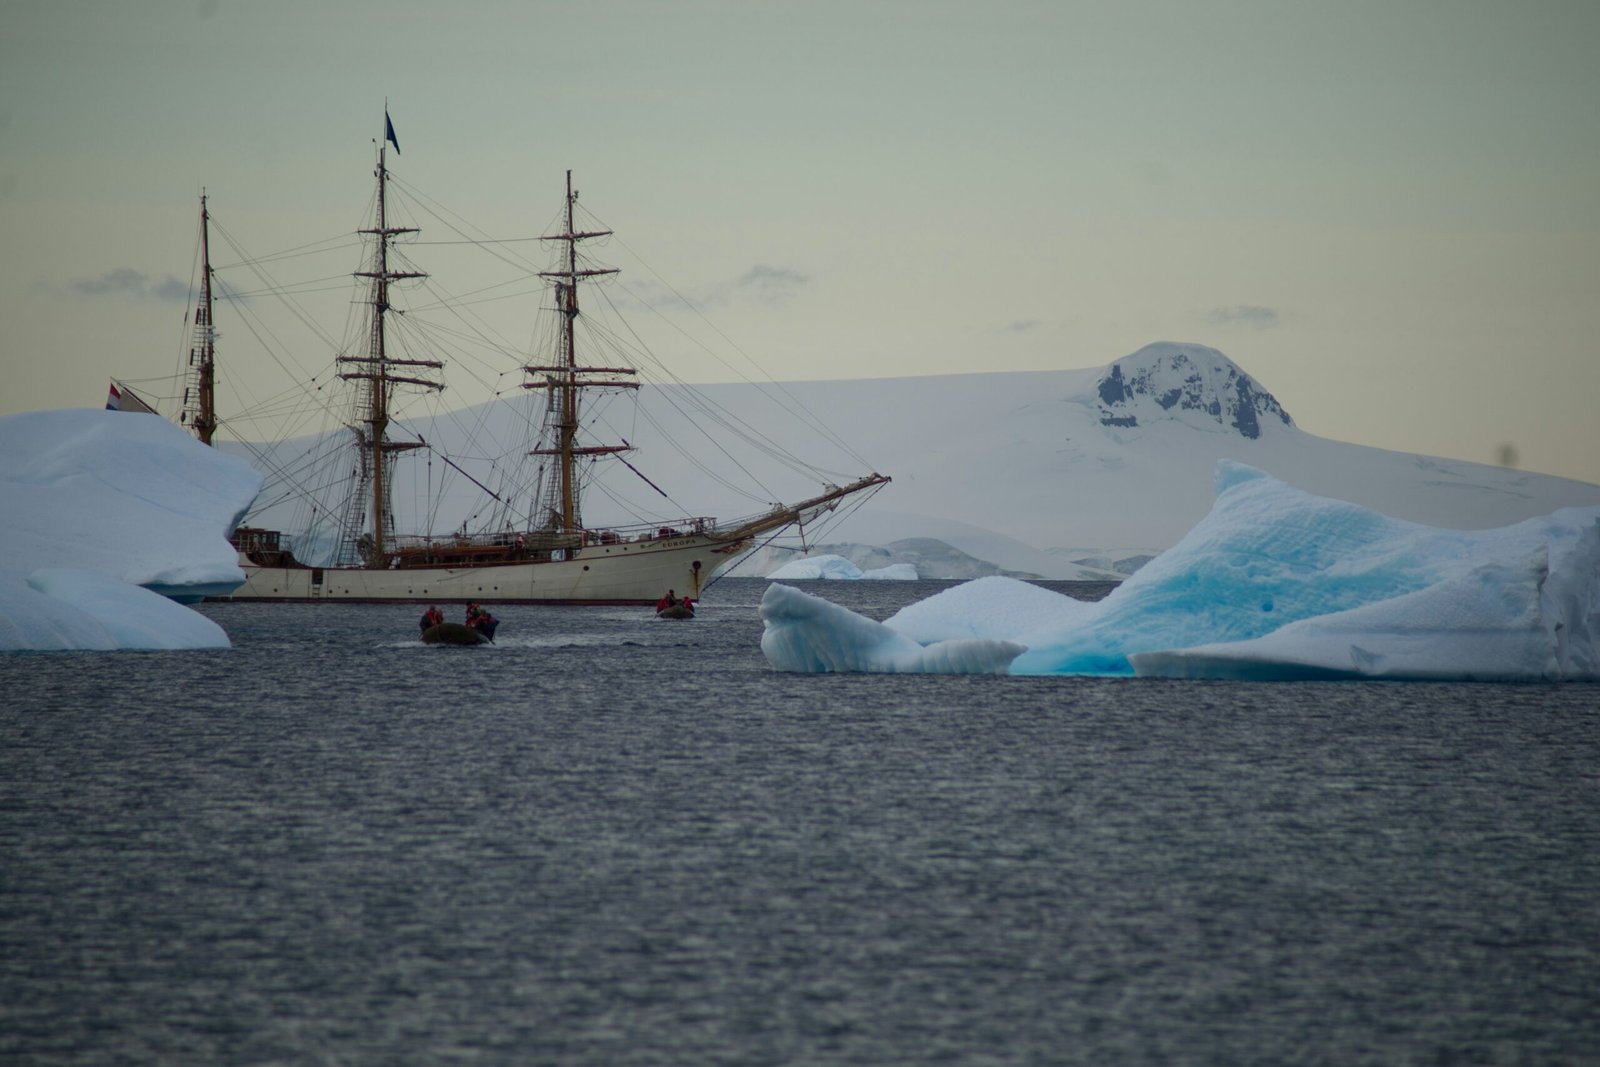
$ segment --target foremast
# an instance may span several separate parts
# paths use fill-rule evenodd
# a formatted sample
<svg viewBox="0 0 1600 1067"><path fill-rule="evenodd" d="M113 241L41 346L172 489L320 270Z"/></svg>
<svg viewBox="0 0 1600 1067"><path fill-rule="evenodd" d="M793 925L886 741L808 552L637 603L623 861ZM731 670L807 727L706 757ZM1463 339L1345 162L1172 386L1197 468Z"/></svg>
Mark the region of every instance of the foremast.
<svg viewBox="0 0 1600 1067"><path fill-rule="evenodd" d="M578 458L631 451L628 445L578 445L581 391L591 388L638 388L638 381L628 379L638 373L634 368L586 366L579 363L576 340L576 323L579 316L578 282L618 272L616 268L580 268L577 249L579 241L611 235L610 230L578 231L575 225L576 194L572 185L572 171L567 170L563 233L543 236L542 240L562 243L559 269L541 272L539 276L552 280L559 322L556 357L551 365L528 365L523 368L533 379L522 384L524 388L550 390L550 409L554 418L554 443L534 450L529 455L552 456L555 462L553 490L542 504L547 512L539 521L554 533L575 534L582 531L581 501L576 468Z"/></svg>
<svg viewBox="0 0 1600 1067"><path fill-rule="evenodd" d="M389 441L390 403L393 387L403 384L438 391L444 389L441 381L418 376L426 371L443 369L443 362L391 357L386 346L386 318L399 310L391 307L389 293L392 282L426 277L424 272L393 270L390 266L390 249L395 236L418 232L416 227L395 227L387 224L386 189L389 177L386 165L386 147L392 131L386 113L386 139L379 141L375 226L358 232L375 237L371 270L355 272L354 277L369 279L370 320L366 355L337 357L337 364L350 369L340 371L339 378L360 382L357 397L357 424L352 426L361 454L362 484L370 483L370 519L361 554L367 566L379 569L388 565L391 542L390 468L394 454L422 447L422 442Z"/></svg>

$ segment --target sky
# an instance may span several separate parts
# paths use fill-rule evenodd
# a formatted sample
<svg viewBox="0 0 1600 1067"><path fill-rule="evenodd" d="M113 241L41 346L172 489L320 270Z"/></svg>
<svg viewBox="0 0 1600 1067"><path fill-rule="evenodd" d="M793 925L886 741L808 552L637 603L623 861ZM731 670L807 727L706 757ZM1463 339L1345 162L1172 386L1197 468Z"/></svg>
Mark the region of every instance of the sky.
<svg viewBox="0 0 1600 1067"><path fill-rule="evenodd" d="M553 219L569 167L586 206L777 380L839 379L1100 366L1156 340L1218 347L1275 395L1304 430L1342 441L1600 480L1600 64L1600 5L1584 0L973 2L460 2L280 0L2 0L0 33L0 412L102 404L108 376L139 380L171 372L180 353L201 188L225 231L256 256L366 225L374 147L386 103L402 150L388 162L401 178L493 235L538 235ZM225 373L264 380L272 367L227 365L230 325L218 311ZM505 337L522 345L533 313L504 303ZM685 351L687 380L728 380L726 369ZM462 406L486 398L494 383L466 380L449 395Z"/></svg>

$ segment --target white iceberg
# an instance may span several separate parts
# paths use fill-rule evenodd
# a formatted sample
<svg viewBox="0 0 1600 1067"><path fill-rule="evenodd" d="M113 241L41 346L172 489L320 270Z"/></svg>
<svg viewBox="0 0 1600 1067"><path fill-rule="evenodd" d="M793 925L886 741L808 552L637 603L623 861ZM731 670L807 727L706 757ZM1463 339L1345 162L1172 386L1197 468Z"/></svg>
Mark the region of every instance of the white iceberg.
<svg viewBox="0 0 1600 1067"><path fill-rule="evenodd" d="M920 646L954 639L999 641L1026 646L1009 664L1010 673L1229 678L1357 678L1501 680L1600 680L1600 507L1572 508L1496 530L1452 531L1391 519L1364 508L1303 493L1249 467L1224 461L1217 470L1218 495L1211 513L1184 538L1098 603L1081 603L1010 579L986 577L905 608L881 626L891 634ZM767 658L783 670L874 670L878 658L837 648L854 634L831 616L802 617L793 608L767 622L781 655ZM875 635L872 648L888 647L888 639ZM827 655L807 654L824 645Z"/></svg>
<svg viewBox="0 0 1600 1067"><path fill-rule="evenodd" d="M12 570L0 570L0 650L58 651L63 650L152 650L230 647L226 633L212 620L165 596L103 574L69 569L40 569L22 579Z"/></svg>
<svg viewBox="0 0 1600 1067"><path fill-rule="evenodd" d="M925 646L887 626L789 586L773 582L765 592L760 608L765 627L761 644L767 659L778 669L796 672L857 672L969 674L1002 674L1024 647L1007 641L982 639L942 641Z"/></svg>
<svg viewBox="0 0 1600 1067"><path fill-rule="evenodd" d="M1038 630L1053 631L1084 623L1096 609L1095 604L1071 598L1025 581L999 576L988 576L958 585L931 598L908 605L885 621L887 626L923 644L946 640L987 638L1017 641Z"/></svg>
<svg viewBox="0 0 1600 1067"><path fill-rule="evenodd" d="M199 444L175 426L153 415L97 410L63 410L0 416L0 586L0 650L115 649L226 647L228 638L212 621L174 602L225 594L243 581L236 553L226 538L261 488L262 477L244 462Z"/></svg>
<svg viewBox="0 0 1600 1067"><path fill-rule="evenodd" d="M823 554L792 560L765 577L771 580L918 580L916 568L911 564L899 563L880 568L864 570L851 561L837 554Z"/></svg>

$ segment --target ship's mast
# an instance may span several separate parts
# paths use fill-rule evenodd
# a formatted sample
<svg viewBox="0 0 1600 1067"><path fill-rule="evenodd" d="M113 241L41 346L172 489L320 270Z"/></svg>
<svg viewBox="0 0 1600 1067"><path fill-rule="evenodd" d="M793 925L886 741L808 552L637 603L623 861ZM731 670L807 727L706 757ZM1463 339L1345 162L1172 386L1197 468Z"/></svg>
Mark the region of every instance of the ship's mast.
<svg viewBox="0 0 1600 1067"><path fill-rule="evenodd" d="M191 349L190 356L196 404L194 417L188 421L190 428L201 443L210 445L216 426L214 399L215 369L214 365L215 337L213 321L212 270L209 260L209 216L206 195L203 190L201 200L201 294L195 315L195 344Z"/></svg>
<svg viewBox="0 0 1600 1067"><path fill-rule="evenodd" d="M561 532L576 532L582 525L575 462L578 457L630 451L627 445L580 447L576 442L579 425L579 390L589 387L638 388L637 380L593 379L588 375L636 375L634 368L581 366L578 362L574 334L579 311L578 280L618 273L615 268L578 268L577 244L580 240L611 235L609 230L578 232L575 226L574 209L578 194L572 188L572 171L566 171L566 191L563 232L541 239L564 242L560 269L542 272L540 276L554 280L556 308L561 317L557 356L553 366L524 366L537 380L524 383L524 389L549 388L555 392L556 436L554 447L534 450L531 454L556 456L559 485L559 515L555 517Z"/></svg>
<svg viewBox="0 0 1600 1067"><path fill-rule="evenodd" d="M354 274L371 280L370 298L371 318L367 356L340 356L336 362L357 368L339 373L342 379L363 381L362 409L364 429L356 429L357 437L366 454L363 464L371 481L371 549L365 563L378 569L387 565L390 520L388 458L395 453L422 447L421 442L392 442L387 439L391 390L397 384L408 384L440 391L444 384L435 380L393 373L395 368L441 369L443 365L440 361L390 358L385 347L385 321L390 312L389 287L394 281L426 277L423 272L390 270L389 265L390 244L396 235L418 232L416 227L388 227L386 215L386 188L388 177L385 159L386 142L380 141L376 176L378 180L375 227L359 231L376 237L372 270Z"/></svg>

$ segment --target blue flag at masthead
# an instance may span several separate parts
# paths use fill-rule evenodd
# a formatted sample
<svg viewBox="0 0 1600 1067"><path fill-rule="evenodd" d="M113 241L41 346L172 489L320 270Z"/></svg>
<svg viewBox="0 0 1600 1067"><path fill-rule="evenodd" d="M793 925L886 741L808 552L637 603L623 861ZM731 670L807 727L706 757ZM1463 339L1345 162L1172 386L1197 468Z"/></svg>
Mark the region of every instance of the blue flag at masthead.
<svg viewBox="0 0 1600 1067"><path fill-rule="evenodd" d="M397 154L400 154L400 147L391 121L386 110L385 115L386 132L385 136L387 141L394 144Z"/></svg>

